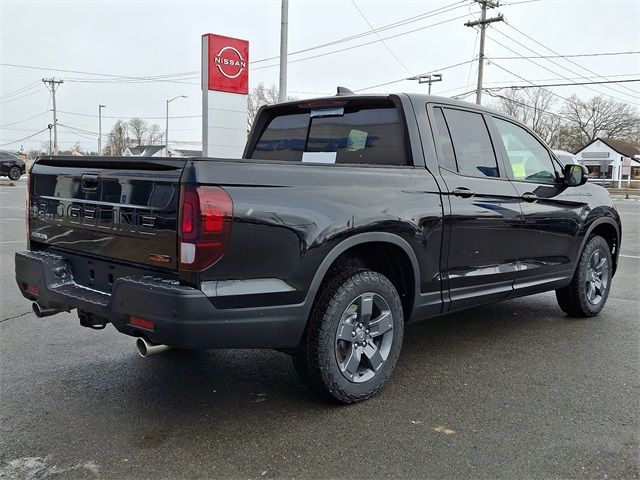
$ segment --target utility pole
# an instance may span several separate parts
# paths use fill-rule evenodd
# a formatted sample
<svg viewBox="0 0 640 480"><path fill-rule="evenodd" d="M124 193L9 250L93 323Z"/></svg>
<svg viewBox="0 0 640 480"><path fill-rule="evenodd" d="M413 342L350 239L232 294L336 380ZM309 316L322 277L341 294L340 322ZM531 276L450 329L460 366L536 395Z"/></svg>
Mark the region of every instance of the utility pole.
<svg viewBox="0 0 640 480"><path fill-rule="evenodd" d="M421 75L408 78L407 80L418 80L418 83L421 84L428 83L428 94L431 95L431 89L432 83L438 82L442 81L442 74L427 74L425 75Z"/></svg>
<svg viewBox="0 0 640 480"><path fill-rule="evenodd" d="M480 105L481 103L483 78L484 60L485 34L486 26L491 23L505 20L504 19L503 15L499 14L495 17L487 19L486 16L486 12L487 8L496 8L500 5L498 3L490 0L473 0L481 5L481 16L480 20L466 22L464 25L468 27L480 26L480 47L479 54L478 79L476 93L476 104Z"/></svg>
<svg viewBox="0 0 640 480"><path fill-rule="evenodd" d="M279 82L279 102L285 102L287 98L287 63L288 41L288 0L282 0L281 7L281 28L280 49Z"/></svg>
<svg viewBox="0 0 640 480"><path fill-rule="evenodd" d="M53 133L54 137L53 142L53 155L58 155L58 146L57 125L57 121L56 98L55 93L59 85L63 83L63 80L55 80L55 77L50 79L42 79L43 83L45 84L52 95L53 113Z"/></svg>
<svg viewBox="0 0 640 480"><path fill-rule="evenodd" d="M107 106L99 104L99 126L98 147L98 155L102 155L102 121L101 112L102 108L104 108Z"/></svg>

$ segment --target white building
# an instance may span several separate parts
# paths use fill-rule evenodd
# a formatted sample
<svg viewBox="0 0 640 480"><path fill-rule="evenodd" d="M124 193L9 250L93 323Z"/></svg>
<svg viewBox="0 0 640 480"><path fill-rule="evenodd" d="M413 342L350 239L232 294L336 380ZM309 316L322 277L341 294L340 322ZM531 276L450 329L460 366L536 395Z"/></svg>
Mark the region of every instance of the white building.
<svg viewBox="0 0 640 480"><path fill-rule="evenodd" d="M161 157L163 156L165 145L140 145L142 146L128 147L123 151L122 156L154 157Z"/></svg>
<svg viewBox="0 0 640 480"><path fill-rule="evenodd" d="M598 179L605 179L617 181L626 180L640 180L640 146L627 141L607 138L597 138L574 154L579 162L588 168L591 178Z"/></svg>

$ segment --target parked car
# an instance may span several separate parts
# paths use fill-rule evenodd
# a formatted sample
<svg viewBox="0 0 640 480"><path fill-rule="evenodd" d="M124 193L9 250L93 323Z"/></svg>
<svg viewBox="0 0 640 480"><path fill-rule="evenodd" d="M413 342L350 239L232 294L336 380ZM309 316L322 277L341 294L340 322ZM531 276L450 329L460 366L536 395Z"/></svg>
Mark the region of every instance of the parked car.
<svg viewBox="0 0 640 480"><path fill-rule="evenodd" d="M564 150L553 150L553 152L563 165L572 164L579 165L579 163L575 155L571 154L571 153Z"/></svg>
<svg viewBox="0 0 640 480"><path fill-rule="evenodd" d="M503 114L472 104L426 95L399 94L395 95L349 95L284 103L260 108L242 159L166 158L40 157L30 174L28 250L15 254L16 283L39 317L77 309L81 325L99 330L110 323L121 333L135 337L140 354L146 356L173 347L184 349L229 348L273 348L290 354L302 379L321 395L347 404L367 399L379 391L395 369L407 323L494 302L555 289L560 308L573 317L596 316L605 305L617 265L621 238L621 220L606 190L587 181L584 166L562 164L531 130Z"/></svg>
<svg viewBox="0 0 640 480"><path fill-rule="evenodd" d="M8 152L0 151L0 176L5 176L14 181L19 179L25 173L26 167L25 163L18 155Z"/></svg>

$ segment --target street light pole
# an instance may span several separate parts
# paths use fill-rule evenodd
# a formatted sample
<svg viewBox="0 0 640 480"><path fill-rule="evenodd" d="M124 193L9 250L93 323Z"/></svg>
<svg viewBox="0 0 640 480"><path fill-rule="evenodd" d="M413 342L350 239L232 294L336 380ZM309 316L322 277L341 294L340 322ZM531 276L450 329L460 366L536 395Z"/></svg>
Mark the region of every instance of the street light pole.
<svg viewBox="0 0 640 480"><path fill-rule="evenodd" d="M169 122L169 103L179 98L188 98L188 97L184 95L180 95L173 98L169 99L166 100L166 117L165 140L165 156L169 156L168 144L169 142L168 136Z"/></svg>
<svg viewBox="0 0 640 480"><path fill-rule="evenodd" d="M418 83L421 84L428 83L428 94L431 95L431 89L432 83L442 81L442 74L424 74L426 75L421 75L408 78L407 80L418 80Z"/></svg>
<svg viewBox="0 0 640 480"><path fill-rule="evenodd" d="M101 112L102 108L104 108L107 106L99 104L99 126L98 147L98 155L102 155L102 121Z"/></svg>

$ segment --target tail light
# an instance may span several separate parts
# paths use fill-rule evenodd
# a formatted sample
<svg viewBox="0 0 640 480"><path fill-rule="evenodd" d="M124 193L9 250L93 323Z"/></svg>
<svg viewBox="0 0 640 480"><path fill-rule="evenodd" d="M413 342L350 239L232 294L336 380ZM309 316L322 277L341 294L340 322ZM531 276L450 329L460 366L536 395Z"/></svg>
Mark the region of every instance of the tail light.
<svg viewBox="0 0 640 480"><path fill-rule="evenodd" d="M226 251L229 242L233 213L233 204L231 198L223 188L212 186L184 186L181 193L181 207L179 237L179 246L180 268L188 270L201 271L211 266L223 256Z"/></svg>
<svg viewBox="0 0 640 480"><path fill-rule="evenodd" d="M25 211L25 224L27 240L29 244L31 235L30 229L30 218L31 184L32 179L30 174L28 175L26 181L26 188Z"/></svg>

